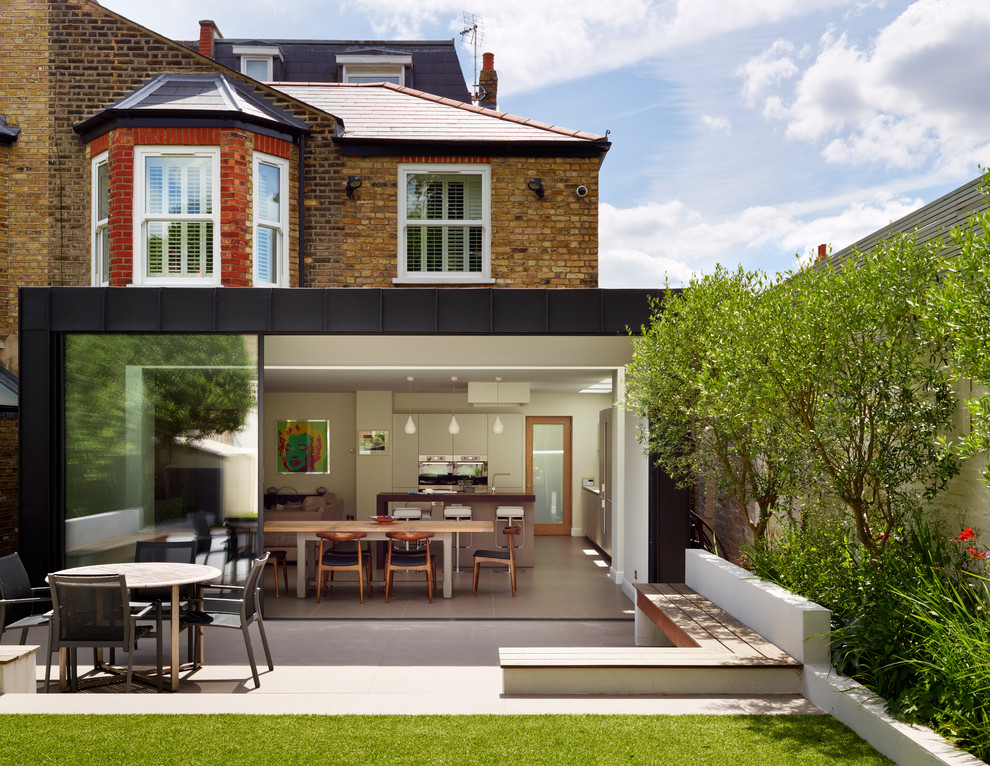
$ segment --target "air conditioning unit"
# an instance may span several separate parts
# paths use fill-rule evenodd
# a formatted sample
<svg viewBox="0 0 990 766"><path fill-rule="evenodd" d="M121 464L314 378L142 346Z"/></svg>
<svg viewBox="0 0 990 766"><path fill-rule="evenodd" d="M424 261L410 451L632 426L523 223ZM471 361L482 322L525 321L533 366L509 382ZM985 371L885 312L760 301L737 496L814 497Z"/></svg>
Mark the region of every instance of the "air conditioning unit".
<svg viewBox="0 0 990 766"><path fill-rule="evenodd" d="M520 406L530 404L530 383L512 383L500 382L468 382L468 405L481 407L512 406Z"/></svg>

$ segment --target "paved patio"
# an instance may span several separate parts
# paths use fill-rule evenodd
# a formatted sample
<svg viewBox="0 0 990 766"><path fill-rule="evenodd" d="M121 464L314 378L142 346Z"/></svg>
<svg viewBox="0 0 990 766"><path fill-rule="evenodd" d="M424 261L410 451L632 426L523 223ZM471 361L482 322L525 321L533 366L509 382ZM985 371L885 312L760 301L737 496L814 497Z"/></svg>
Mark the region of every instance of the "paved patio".
<svg viewBox="0 0 990 766"><path fill-rule="evenodd" d="M139 685L130 696L117 684L73 694L0 695L0 713L258 713L380 714L621 713L648 714L718 713L820 713L819 709L799 696L723 696L503 697L497 649L501 646L627 646L633 643L632 603L608 579L599 556L580 538L541 538L534 568L520 571L518 598L511 599L506 575L485 571L476 599L470 596L470 572L455 575L455 598L428 603L419 577L400 584L386 606L379 591L361 606L354 583L342 582L317 606L312 590L305 601L284 593L276 600L270 571L266 579L266 624L275 666L274 672L266 669L257 630L252 629L256 657L260 658L261 687L255 690L239 631L208 630L205 667L184 674L177 694L157 694L153 688ZM36 668L40 691L44 683L44 645ZM139 650L137 663L152 663L152 652L147 647ZM34 629L28 642L45 643L45 630ZM17 635L3 634L3 643L16 643Z"/></svg>

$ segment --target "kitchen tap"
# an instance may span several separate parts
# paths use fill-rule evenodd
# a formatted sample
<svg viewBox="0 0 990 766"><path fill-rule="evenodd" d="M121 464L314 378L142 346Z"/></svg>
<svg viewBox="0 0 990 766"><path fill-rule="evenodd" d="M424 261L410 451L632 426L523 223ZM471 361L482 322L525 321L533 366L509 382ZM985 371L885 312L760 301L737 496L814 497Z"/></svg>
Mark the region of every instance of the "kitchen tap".
<svg viewBox="0 0 990 766"><path fill-rule="evenodd" d="M492 494L496 493L496 477L501 476L508 476L512 474L505 472L500 472L492 475L491 478L491 482L490 491Z"/></svg>

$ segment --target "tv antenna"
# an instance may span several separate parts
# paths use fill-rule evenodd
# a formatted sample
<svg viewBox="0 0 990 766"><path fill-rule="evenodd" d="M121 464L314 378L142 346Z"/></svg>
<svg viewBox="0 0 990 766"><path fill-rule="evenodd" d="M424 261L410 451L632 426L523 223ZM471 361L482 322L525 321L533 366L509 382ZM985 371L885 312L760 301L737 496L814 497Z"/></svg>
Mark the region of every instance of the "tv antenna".
<svg viewBox="0 0 990 766"><path fill-rule="evenodd" d="M477 59L478 47L484 38L484 25L482 17L477 14L463 12L464 27L460 33L465 43L473 47L474 80L472 86L474 90L473 96L475 104L485 96L478 82L478 74Z"/></svg>

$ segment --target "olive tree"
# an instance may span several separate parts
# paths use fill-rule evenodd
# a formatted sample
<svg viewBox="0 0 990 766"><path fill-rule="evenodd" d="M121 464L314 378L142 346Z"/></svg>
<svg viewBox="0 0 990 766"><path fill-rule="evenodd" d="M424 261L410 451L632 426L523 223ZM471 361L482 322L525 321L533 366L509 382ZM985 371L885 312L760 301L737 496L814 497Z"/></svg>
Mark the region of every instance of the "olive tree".
<svg viewBox="0 0 990 766"><path fill-rule="evenodd" d="M762 331L758 323L763 295L772 287L763 275L741 269L732 273L719 266L713 274L693 279L685 290L666 290L663 302L656 304L650 327L634 342L633 359L627 369L625 407L640 416L647 425L638 436L662 468L684 487L700 477L715 481L736 501L742 522L756 540L763 537L782 497L793 493L804 462L772 410L766 412L768 379L755 359L753 341ZM750 512L751 504L756 508L755 519Z"/></svg>
<svg viewBox="0 0 990 766"><path fill-rule="evenodd" d="M957 459L939 441L950 425L955 399L946 365L951 349L951 337L938 325L923 320L931 308L928 296L946 262L940 242L918 245L914 236L898 236L840 265L810 266L791 275L769 294L765 305L758 362L775 384L763 410L782 407L780 421L796 445L810 456L826 488L851 514L858 539L872 555L881 552L889 535L925 494L930 497L958 470Z"/></svg>

